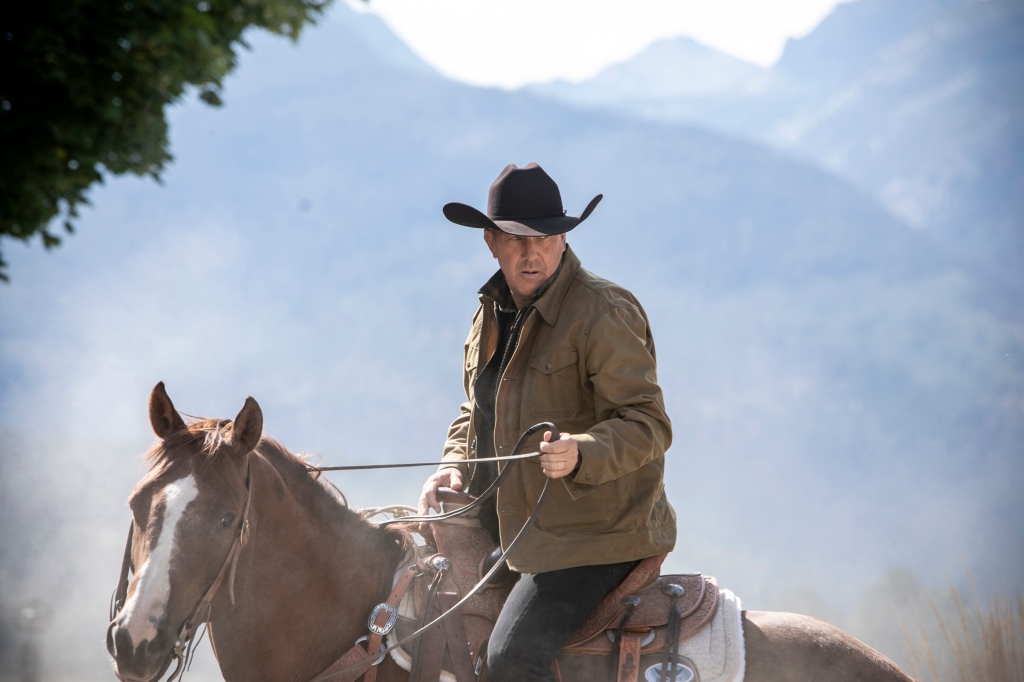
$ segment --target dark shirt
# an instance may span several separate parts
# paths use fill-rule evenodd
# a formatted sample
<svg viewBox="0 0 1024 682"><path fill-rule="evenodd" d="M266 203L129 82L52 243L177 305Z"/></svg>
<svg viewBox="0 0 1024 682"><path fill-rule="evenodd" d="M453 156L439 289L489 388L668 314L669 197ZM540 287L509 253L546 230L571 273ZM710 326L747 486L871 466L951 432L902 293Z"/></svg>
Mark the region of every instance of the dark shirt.
<svg viewBox="0 0 1024 682"><path fill-rule="evenodd" d="M481 458L495 457L496 453L493 438L495 427L495 403L500 379L517 346L522 326L534 304L547 290L557 276L562 265L538 290L531 300L518 311L504 275L500 270L479 290L480 294L493 300L494 312L497 324L498 340L495 351L478 375L474 388L474 408L476 440L476 457ZM485 462L477 465L467 490L471 494L479 495L492 483L498 472L497 463ZM482 524L497 541L498 535L498 524L494 495L481 506L480 518Z"/></svg>

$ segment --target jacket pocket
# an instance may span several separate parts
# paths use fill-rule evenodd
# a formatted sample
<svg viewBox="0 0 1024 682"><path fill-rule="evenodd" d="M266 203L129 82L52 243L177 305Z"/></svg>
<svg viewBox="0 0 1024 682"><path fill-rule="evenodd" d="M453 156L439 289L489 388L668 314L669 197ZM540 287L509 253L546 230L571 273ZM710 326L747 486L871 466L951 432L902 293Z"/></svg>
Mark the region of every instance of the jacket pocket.
<svg viewBox="0 0 1024 682"><path fill-rule="evenodd" d="M568 493L553 495L549 502L550 508L543 511L537 521L538 528L545 532L559 537L592 536L623 529L620 528L623 515L627 510L620 505L620 497L616 481L609 481L579 499L574 500L569 497ZM633 528L626 528L627 532L632 532Z"/></svg>
<svg viewBox="0 0 1024 682"><path fill-rule="evenodd" d="M479 361L479 344L474 344L467 347L465 352L464 365L464 369L467 374L475 374L477 370L477 366Z"/></svg>
<svg viewBox="0 0 1024 682"><path fill-rule="evenodd" d="M543 352L530 359L524 395L525 406L532 417L543 418L572 415L578 410L579 404L578 354L576 350L569 349Z"/></svg>

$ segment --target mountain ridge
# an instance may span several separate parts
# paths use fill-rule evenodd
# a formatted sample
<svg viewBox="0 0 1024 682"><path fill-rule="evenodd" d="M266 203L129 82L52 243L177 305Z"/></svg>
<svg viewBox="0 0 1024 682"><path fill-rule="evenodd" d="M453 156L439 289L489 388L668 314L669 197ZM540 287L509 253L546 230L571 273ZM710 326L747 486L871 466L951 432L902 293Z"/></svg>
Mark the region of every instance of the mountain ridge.
<svg viewBox="0 0 1024 682"><path fill-rule="evenodd" d="M1015 113L1024 106L1024 8L1011 0L917 0L895 3L884 0L858 0L840 5L809 35L789 42L778 63L764 75L705 96L674 95L652 88L625 96L597 79L572 86L562 84L534 90L539 94L584 107L602 107L647 119L701 125L729 135L757 140L831 170L871 195L907 223L928 233L982 270L998 271L1007 288L1020 290L1019 272L1024 270L1024 163L1024 129ZM621 74L643 71L639 84L657 80L657 65L618 64ZM661 64L662 81L671 82L676 76L672 63Z"/></svg>

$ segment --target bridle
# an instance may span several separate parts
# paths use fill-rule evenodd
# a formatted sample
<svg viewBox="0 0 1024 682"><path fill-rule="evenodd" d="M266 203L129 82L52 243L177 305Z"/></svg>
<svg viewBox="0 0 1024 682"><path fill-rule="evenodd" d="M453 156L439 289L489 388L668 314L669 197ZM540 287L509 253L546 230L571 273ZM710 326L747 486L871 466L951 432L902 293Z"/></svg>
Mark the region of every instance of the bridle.
<svg viewBox="0 0 1024 682"><path fill-rule="evenodd" d="M180 629L174 645L157 678L169 667L171 659L176 661L176 666L171 675L167 678L167 682L172 682L181 676L187 668L192 655L195 633L200 624L206 623L209 617L212 602L223 582L227 577L231 605L235 603L234 582L239 555L243 547L247 544L250 534L249 514L252 500L251 464L247 467L246 482L247 495L241 518L241 523L221 568L213 581L185 620ZM129 575L133 571L132 556L134 525L134 520L129 527L120 579L111 599L110 622L108 629L113 628L118 615L124 607L130 582Z"/></svg>
<svg viewBox="0 0 1024 682"><path fill-rule="evenodd" d="M240 526L221 568L216 577L180 628L177 639L157 679L170 665L171 660L176 661L176 667L166 682L173 682L187 670L192 655L195 633L199 625L206 622L210 614L211 604L224 579L228 577L230 601L234 605L234 579L239 553L249 540L249 515L252 497L251 463L246 476L247 498L243 510ZM547 496L551 479L547 478L533 510L509 546L495 562L487 574L450 609L406 637L372 656L369 660L379 662L390 652L417 638L433 627L461 609L501 568L528 528L532 526ZM504 468L490 485L472 502L452 512L431 516L405 516L378 523L379 528L394 523L436 522L462 515L471 511L496 492L513 467L509 466ZM108 631L114 627L116 618L124 607L130 582L129 574L134 571L132 564L132 546L134 527L133 521L129 529L119 582L112 596ZM551 443L560 439L559 429L549 421L529 427L520 437L511 455L465 460L472 463L491 462L513 462L540 457L542 452L519 454L529 437L543 429L552 431ZM359 465L328 467L306 466L310 472L341 471L439 466L454 463L450 461L372 465ZM317 678L311 682L321 682L356 670L367 663L357 663L351 666Z"/></svg>

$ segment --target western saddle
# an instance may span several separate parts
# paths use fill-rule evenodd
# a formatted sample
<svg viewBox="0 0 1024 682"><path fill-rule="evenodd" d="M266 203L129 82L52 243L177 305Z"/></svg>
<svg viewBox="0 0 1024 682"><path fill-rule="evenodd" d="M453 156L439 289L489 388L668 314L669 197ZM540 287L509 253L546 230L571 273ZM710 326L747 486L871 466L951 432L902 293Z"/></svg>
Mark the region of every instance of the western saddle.
<svg viewBox="0 0 1024 682"><path fill-rule="evenodd" d="M642 560L615 590L611 591L562 651L555 665L556 676L564 682L577 679L597 682L594 671L604 671L604 678L616 682L638 682L644 665L646 680L686 682L693 676L677 653L678 645L711 621L718 604L718 587L715 579L701 574L659 575L666 554ZM403 595L397 597L397 621L390 637L400 640L451 607L477 584L501 552L472 513L433 525L428 544L417 548L416 566L410 568ZM458 682L485 682L488 678L485 647L499 613L513 585L512 572L504 570L467 602L460 612L433 627L403 652L398 650L396 660L410 671L410 682L436 682L440 679ZM447 511L465 505L474 498L446 490L441 497Z"/></svg>

